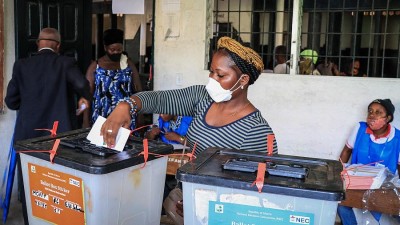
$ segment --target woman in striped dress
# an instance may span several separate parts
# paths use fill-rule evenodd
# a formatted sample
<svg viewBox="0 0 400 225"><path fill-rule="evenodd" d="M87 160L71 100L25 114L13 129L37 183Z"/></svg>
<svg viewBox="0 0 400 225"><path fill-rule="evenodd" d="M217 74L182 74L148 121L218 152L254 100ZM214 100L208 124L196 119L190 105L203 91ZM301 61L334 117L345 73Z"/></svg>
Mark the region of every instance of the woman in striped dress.
<svg viewBox="0 0 400 225"><path fill-rule="evenodd" d="M186 135L187 144L192 148L197 142L196 155L209 147L218 147L263 152L267 152L267 136L274 133L257 108L248 100L247 96L249 85L254 84L264 67L261 57L253 50L242 45L229 37L221 37L218 42L218 50L213 56L210 68L209 81L207 85L196 85L181 89L174 90L143 92L134 95L121 101L107 119L100 130L105 142L109 147L113 147L118 129L122 126L128 128L132 117L137 113L153 113L192 116L193 120ZM182 193L179 188L170 193L169 202L164 202L165 210L168 214L173 213L175 224L183 224L183 212ZM274 154L278 152L276 141L274 138L273 149Z"/></svg>
<svg viewBox="0 0 400 225"><path fill-rule="evenodd" d="M257 108L249 101L247 96L249 85L254 84L264 67L261 57L253 50L242 45L229 37L221 37L218 42L218 50L213 56L210 71L208 85L196 85L181 89L171 90L142 92L125 99L121 100L102 127L101 131L105 142L109 147L113 147L118 129L122 126L128 128L132 117L135 113L150 113L192 116L193 120L186 135L188 145L192 147L197 142L196 153L197 154L209 147L220 147L253 151L266 152L267 136L274 133ZM278 151L275 139L273 145L274 154Z"/></svg>

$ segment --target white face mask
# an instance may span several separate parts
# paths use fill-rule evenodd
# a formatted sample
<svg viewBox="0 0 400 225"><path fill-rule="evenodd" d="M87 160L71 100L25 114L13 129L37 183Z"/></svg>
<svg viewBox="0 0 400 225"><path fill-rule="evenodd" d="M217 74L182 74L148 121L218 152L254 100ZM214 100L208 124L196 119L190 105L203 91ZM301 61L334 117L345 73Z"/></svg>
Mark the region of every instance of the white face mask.
<svg viewBox="0 0 400 225"><path fill-rule="evenodd" d="M241 87L241 86L232 91L231 89L240 81L242 75L238 80L233 86L230 90L223 89L219 82L212 78L209 78L209 81L207 85L206 84L206 89L210 96L214 101L218 103L221 102L228 101L231 99L232 95L232 93Z"/></svg>

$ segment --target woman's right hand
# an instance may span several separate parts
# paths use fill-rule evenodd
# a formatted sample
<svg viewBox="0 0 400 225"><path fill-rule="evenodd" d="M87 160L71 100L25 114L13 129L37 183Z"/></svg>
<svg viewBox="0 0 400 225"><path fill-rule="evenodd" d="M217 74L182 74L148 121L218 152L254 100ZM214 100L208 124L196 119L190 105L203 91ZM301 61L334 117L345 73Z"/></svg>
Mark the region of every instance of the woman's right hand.
<svg viewBox="0 0 400 225"><path fill-rule="evenodd" d="M120 127L126 127L128 130L132 119L130 113L130 106L128 103L124 102L120 102L108 117L102 126L100 134L101 135L103 136L103 140L106 145L110 148L116 147L115 146L115 141Z"/></svg>

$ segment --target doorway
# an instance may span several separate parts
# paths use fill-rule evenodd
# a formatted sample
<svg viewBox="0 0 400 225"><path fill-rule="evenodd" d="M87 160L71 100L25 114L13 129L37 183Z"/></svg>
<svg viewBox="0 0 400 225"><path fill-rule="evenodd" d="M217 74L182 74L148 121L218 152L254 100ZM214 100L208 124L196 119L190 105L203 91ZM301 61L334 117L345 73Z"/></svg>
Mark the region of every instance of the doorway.
<svg viewBox="0 0 400 225"><path fill-rule="evenodd" d="M91 60L96 60L102 57L105 53L103 41L103 32L108 29L112 28L116 28L124 31L124 38L123 49L135 66L139 73L142 89L145 91L153 90L153 83L151 67L153 60L153 39L152 24L154 12L154 0L144 0L145 6L145 15L138 15L114 14L112 10L112 1L97 1L92 3L92 35L91 40L92 56ZM139 122L137 127L153 124L153 114L143 114L138 117ZM136 135L143 137L146 130L142 128Z"/></svg>
<svg viewBox="0 0 400 225"><path fill-rule="evenodd" d="M16 44L16 59L24 58L29 56L33 53L37 51L36 41L39 33L42 28L49 27L55 28L59 31L62 38L60 53L66 55L75 57L82 72L85 70L90 63L91 47L86 43L90 43L91 31L91 18L90 14L91 10L91 1L73 0L15 0L15 22Z"/></svg>
<svg viewBox="0 0 400 225"><path fill-rule="evenodd" d="M91 39L92 47L92 60L96 60L104 55L104 47L102 42L103 38L103 32L108 29L113 28L117 28L124 31L124 49L128 56L136 66L141 79L143 90L153 90L152 79L150 70L153 60L153 38L152 25L154 8L153 10L154 0L145 0L145 15L133 15L113 14L112 9L112 1L93 2L92 7L92 41ZM144 16L145 23L141 22ZM146 28L142 28L143 24ZM141 33L145 31L145 35Z"/></svg>

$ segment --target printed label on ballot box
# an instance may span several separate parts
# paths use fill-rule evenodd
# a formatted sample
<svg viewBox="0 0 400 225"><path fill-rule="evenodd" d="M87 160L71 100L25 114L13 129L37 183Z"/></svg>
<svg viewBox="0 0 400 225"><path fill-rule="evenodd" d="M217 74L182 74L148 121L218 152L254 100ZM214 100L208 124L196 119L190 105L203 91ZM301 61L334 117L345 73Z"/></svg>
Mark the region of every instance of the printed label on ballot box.
<svg viewBox="0 0 400 225"><path fill-rule="evenodd" d="M32 212L33 216L37 217L55 224L85 224L85 220L83 192L83 182L81 178L57 171L41 166L30 163L28 162L30 195Z"/></svg>
<svg viewBox="0 0 400 225"><path fill-rule="evenodd" d="M283 210L267 208L251 206L221 202L217 202L209 201L209 225L263 225L267 224L282 225L293 225L297 224L312 225L314 224L314 216L312 213L308 213L292 211Z"/></svg>

